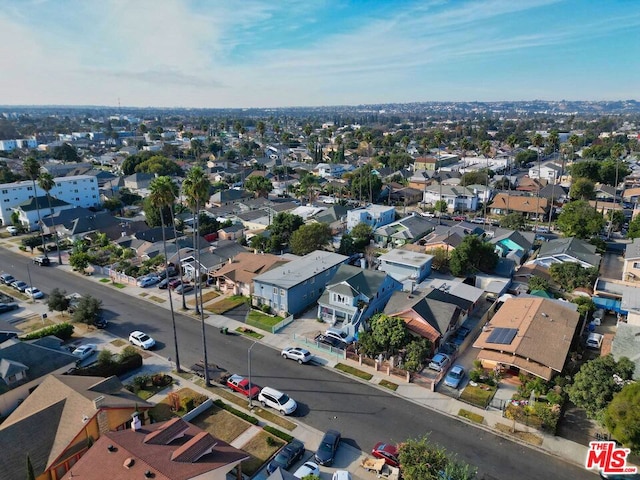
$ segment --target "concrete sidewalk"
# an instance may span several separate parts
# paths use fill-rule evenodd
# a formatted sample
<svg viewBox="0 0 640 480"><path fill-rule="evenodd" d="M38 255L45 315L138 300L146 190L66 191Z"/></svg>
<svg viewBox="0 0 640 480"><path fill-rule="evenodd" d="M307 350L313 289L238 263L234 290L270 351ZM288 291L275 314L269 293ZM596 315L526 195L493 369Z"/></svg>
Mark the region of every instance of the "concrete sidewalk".
<svg viewBox="0 0 640 480"><path fill-rule="evenodd" d="M364 365L356 367L373 375L368 383L386 392L470 424L493 433L577 465L583 466L588 450L586 446L555 436L541 432L503 417L501 411L489 409L484 410L412 383L408 384L389 377L384 373ZM297 320L277 334L260 331L265 336L259 341L278 350L299 343L294 340L295 334L309 330L318 330L320 325ZM304 442L313 451L321 439L322 433L297 421L298 427L291 433ZM211 314L205 311L205 322L216 329L226 326L231 332L246 324L228 318L222 315ZM128 284L121 292L169 309L168 299L163 302L154 301L146 297L153 296L153 288L142 288ZM497 424L507 425L519 432L530 432L541 438L541 445L533 445L496 429ZM169 361L153 353L151 358L145 359L145 370L154 371L171 371L174 367ZM351 460L348 469L365 479L368 475L359 466L359 461L364 456L360 450L344 448L345 453ZM333 368L339 361L338 357L316 350L312 351L321 365L342 374ZM459 416L461 408L483 416L482 424L469 421ZM15 242L6 242L6 239L0 239L0 245L24 256L32 257L36 256L19 250ZM39 314L47 312L46 302L37 301L28 307ZM399 385L395 392L378 385L382 379L388 379ZM45 268L56 268L71 272L72 268L68 264L59 265L54 260L51 266ZM86 277L88 281L99 282L106 277L97 273ZM174 307L180 311L180 295L174 295ZM189 382L189 388L200 389L195 383ZM187 382L181 376L179 382ZM219 297L210 302L221 301ZM365 380L351 377L359 381Z"/></svg>

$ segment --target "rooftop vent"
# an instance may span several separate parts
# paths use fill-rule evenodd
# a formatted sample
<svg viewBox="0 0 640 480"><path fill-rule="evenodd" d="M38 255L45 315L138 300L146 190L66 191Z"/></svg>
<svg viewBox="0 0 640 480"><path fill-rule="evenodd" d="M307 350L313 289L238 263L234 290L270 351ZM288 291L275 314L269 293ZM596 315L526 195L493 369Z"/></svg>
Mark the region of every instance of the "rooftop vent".
<svg viewBox="0 0 640 480"><path fill-rule="evenodd" d="M123 466L124 468L129 469L135 464L135 460L133 458L129 457L124 461Z"/></svg>
<svg viewBox="0 0 640 480"><path fill-rule="evenodd" d="M115 452L117 450L115 446L111 444L110 443L107 447L107 450L110 452Z"/></svg>
<svg viewBox="0 0 640 480"><path fill-rule="evenodd" d="M149 470L147 470L144 474L145 478L151 478L155 477L155 474Z"/></svg>

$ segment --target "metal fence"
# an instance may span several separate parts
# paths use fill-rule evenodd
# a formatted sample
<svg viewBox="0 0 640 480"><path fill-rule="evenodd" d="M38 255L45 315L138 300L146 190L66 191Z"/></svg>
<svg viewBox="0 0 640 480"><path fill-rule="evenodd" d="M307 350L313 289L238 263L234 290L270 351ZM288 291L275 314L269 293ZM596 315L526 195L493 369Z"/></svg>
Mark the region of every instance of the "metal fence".
<svg viewBox="0 0 640 480"><path fill-rule="evenodd" d="M294 332L293 339L301 343L310 348L326 352L336 356L337 359L346 359L346 354L345 350L330 346L319 342L314 339L310 339L306 337L301 335L296 335Z"/></svg>
<svg viewBox="0 0 640 480"><path fill-rule="evenodd" d="M294 321L294 317L293 315L289 315L289 316L285 318L280 322L272 327L272 333L275 333L274 334L278 332L285 327L290 324Z"/></svg>

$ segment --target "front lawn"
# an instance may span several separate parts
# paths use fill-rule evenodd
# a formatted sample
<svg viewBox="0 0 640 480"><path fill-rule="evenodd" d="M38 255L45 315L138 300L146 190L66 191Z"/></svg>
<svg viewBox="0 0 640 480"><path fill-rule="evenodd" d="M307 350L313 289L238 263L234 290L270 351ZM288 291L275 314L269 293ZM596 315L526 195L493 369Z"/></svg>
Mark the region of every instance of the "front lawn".
<svg viewBox="0 0 640 480"><path fill-rule="evenodd" d="M223 314L228 311L236 307L241 305L247 301L247 297L237 295L236 296L232 296L213 303L204 309L214 314Z"/></svg>
<svg viewBox="0 0 640 480"><path fill-rule="evenodd" d="M270 332L271 328L279 323L283 320L283 317L277 316L271 316L264 313L260 311L253 309L249 311L247 319L247 323L256 322L255 326L263 325L267 327Z"/></svg>
<svg viewBox="0 0 640 480"><path fill-rule="evenodd" d="M462 392L459 399L461 400L484 409L488 406L496 391L496 387L480 384L476 385L478 386L467 385Z"/></svg>
<svg viewBox="0 0 640 480"><path fill-rule="evenodd" d="M244 445L239 448L250 455L251 458L242 463L242 470L247 476L251 477L285 444L282 440L262 430Z"/></svg>
<svg viewBox="0 0 640 480"><path fill-rule="evenodd" d="M197 426L208 432L213 436L222 440L228 443L232 442L236 438L250 427L250 424L229 412L214 406L191 421Z"/></svg>

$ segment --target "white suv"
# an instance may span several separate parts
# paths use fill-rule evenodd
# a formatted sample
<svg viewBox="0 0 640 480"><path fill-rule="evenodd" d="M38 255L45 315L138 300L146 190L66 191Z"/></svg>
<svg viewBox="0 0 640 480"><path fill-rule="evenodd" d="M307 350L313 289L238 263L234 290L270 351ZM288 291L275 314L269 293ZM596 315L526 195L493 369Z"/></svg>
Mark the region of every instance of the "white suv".
<svg viewBox="0 0 640 480"><path fill-rule="evenodd" d="M263 407L268 406L277 410L284 415L292 414L297 409L297 403L285 394L275 389L268 387L264 387L260 392L258 396L258 401L260 401Z"/></svg>

